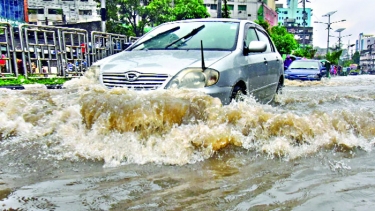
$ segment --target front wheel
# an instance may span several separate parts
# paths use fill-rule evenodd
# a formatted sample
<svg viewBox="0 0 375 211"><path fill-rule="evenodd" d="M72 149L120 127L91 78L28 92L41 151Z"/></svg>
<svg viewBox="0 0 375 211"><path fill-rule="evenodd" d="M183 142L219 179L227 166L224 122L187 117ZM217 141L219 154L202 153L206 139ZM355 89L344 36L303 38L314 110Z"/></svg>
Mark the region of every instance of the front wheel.
<svg viewBox="0 0 375 211"><path fill-rule="evenodd" d="M236 86L233 90L232 94L231 99L237 102L244 101L246 96L246 92L242 87L238 86Z"/></svg>
<svg viewBox="0 0 375 211"><path fill-rule="evenodd" d="M279 82L276 90L276 94L282 94L282 92L283 86L281 82Z"/></svg>

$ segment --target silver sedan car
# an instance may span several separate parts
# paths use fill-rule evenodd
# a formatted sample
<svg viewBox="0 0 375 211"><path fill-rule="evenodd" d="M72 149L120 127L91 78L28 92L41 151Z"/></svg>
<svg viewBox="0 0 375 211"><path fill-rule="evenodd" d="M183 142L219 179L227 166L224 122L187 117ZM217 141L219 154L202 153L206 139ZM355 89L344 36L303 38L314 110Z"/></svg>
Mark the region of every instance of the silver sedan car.
<svg viewBox="0 0 375 211"><path fill-rule="evenodd" d="M91 68L98 76L101 83L108 88L121 87L137 90L169 89L173 88L197 90L218 98L225 105L235 100L243 99L243 95L252 95L260 102L269 103L284 85L283 62L281 57L266 31L260 26L253 22L246 20L224 19L193 19L188 20L164 23L155 28L140 38L124 51L94 63Z"/></svg>

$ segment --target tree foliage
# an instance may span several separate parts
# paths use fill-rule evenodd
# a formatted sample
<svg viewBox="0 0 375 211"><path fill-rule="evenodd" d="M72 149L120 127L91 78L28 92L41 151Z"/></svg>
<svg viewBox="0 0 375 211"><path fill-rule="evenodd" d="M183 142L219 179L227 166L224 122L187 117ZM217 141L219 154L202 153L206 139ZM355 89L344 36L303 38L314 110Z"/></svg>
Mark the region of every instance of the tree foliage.
<svg viewBox="0 0 375 211"><path fill-rule="evenodd" d="M332 65L333 64L338 65L339 59L342 53L342 50L338 50L340 51L334 51L330 53L326 54L326 59L330 61Z"/></svg>
<svg viewBox="0 0 375 211"><path fill-rule="evenodd" d="M203 3L203 0L172 0L149 0L112 0L106 2L107 17L106 26L107 32L125 34L129 36L142 36L145 30L145 27L159 25L159 24L171 21L198 18L205 18L210 16L207 10ZM100 3L100 0L94 0L99 3Z"/></svg>
<svg viewBox="0 0 375 211"><path fill-rule="evenodd" d="M261 26L266 30L268 34L271 34L270 28L270 24L266 21L262 19L257 19L259 20L255 20L254 22Z"/></svg>
<svg viewBox="0 0 375 211"><path fill-rule="evenodd" d="M360 60L360 55L358 51L357 51L353 54L352 58L353 62L357 64L359 64Z"/></svg>
<svg viewBox="0 0 375 211"><path fill-rule="evenodd" d="M148 6L147 4L147 10L149 14L149 18L150 24L151 26L158 25L159 25L166 22L172 21L175 19L173 13L173 8L169 5L173 4L171 0L152 0Z"/></svg>
<svg viewBox="0 0 375 211"><path fill-rule="evenodd" d="M198 18L206 18L210 16L206 8L203 3L203 0L175 0L175 7L173 8L173 12L175 20L182 20ZM156 1L160 1L158 0L153 0Z"/></svg>
<svg viewBox="0 0 375 211"><path fill-rule="evenodd" d="M284 26L278 25L279 26L275 26L270 29L270 34L271 38L280 54L289 54L298 47L298 43L295 39L293 34L287 32L286 28Z"/></svg>
<svg viewBox="0 0 375 211"><path fill-rule="evenodd" d="M317 49L313 49L313 47L309 45L307 45L303 47L300 47L297 49L293 51L293 55L306 58L311 59L315 57L315 53L317 52Z"/></svg>
<svg viewBox="0 0 375 211"><path fill-rule="evenodd" d="M230 18L230 13L229 9L228 4L227 5L228 0L223 0L224 6L223 4L222 13L222 18Z"/></svg>

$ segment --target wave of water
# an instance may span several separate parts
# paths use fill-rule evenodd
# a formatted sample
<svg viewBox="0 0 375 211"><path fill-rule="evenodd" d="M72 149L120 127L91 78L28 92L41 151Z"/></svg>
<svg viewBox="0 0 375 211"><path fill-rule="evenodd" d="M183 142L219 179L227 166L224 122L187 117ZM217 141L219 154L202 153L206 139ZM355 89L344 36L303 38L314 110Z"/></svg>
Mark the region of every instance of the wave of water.
<svg viewBox="0 0 375 211"><path fill-rule="evenodd" d="M23 91L0 90L0 130L3 155L25 148L34 148L34 155L42 159L91 160L104 162L104 166L115 166L131 163L143 164L151 162L160 164L181 165L203 161L213 156L217 151L224 150L229 146L240 147L270 158L294 159L313 155L321 150L332 149L349 152L354 149L372 151L375 141L375 117L374 110L364 109L353 110L349 109L333 109L328 111L320 109L319 105L341 101L346 103L352 99L373 103L375 97L371 92L358 95L333 91L334 94L327 96L317 93L316 89L331 90L337 87L361 86L374 84L374 77L343 77L339 80L325 79L320 82L302 82L286 81L286 92L277 97L274 105L266 105L260 104L250 97L243 102L222 106L219 100L201 93L182 90L167 90L148 92L139 92L118 88L109 90L100 86L96 81L85 77L67 82L64 90L50 90L35 88ZM313 88L302 93L298 91L301 86Z"/></svg>

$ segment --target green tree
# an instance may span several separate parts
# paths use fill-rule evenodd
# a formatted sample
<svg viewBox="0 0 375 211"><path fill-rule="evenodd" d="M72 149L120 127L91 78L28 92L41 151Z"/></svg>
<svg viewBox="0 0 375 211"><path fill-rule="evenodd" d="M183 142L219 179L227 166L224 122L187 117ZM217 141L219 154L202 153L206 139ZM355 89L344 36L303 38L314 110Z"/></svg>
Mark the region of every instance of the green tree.
<svg viewBox="0 0 375 211"><path fill-rule="evenodd" d="M279 26L275 26L270 29L270 35L272 40L276 46L277 49L280 54L289 54L298 47L298 43L295 39L293 34L287 32L286 28L284 26L278 25Z"/></svg>
<svg viewBox="0 0 375 211"><path fill-rule="evenodd" d="M311 59L315 57L315 53L317 52L317 49L312 49L314 48L310 45L305 45L307 46L301 47L301 46L297 49L293 51L293 55L301 57L303 57Z"/></svg>
<svg viewBox="0 0 375 211"><path fill-rule="evenodd" d="M359 64L360 59L360 55L358 51L357 51L353 54L352 59L355 64Z"/></svg>
<svg viewBox="0 0 375 211"><path fill-rule="evenodd" d="M227 2L229 0L223 0L224 5L222 9L222 18L230 18L230 13L229 8Z"/></svg>
<svg viewBox="0 0 375 211"><path fill-rule="evenodd" d="M259 20L255 20L254 22L261 26L266 30L268 34L271 34L270 28L270 24L266 21L262 19L257 19Z"/></svg>
<svg viewBox="0 0 375 211"><path fill-rule="evenodd" d="M175 17L175 20L182 20L198 18L205 18L210 17L209 13L208 13L206 8L203 3L203 0L175 0L175 6L173 9L173 13Z"/></svg>
<svg viewBox="0 0 375 211"><path fill-rule="evenodd" d="M173 12L173 7L169 6L172 4L171 0L152 0L149 5L146 6L149 15L149 19L151 26L158 25L162 23L163 23L175 20L175 18Z"/></svg>
<svg viewBox="0 0 375 211"><path fill-rule="evenodd" d="M339 59L342 53L342 50L338 50L340 51L334 51L330 53L326 54L326 59L330 61L332 65L333 64L338 65Z"/></svg>
<svg viewBox="0 0 375 211"><path fill-rule="evenodd" d="M141 36L145 32L146 26L152 26L171 21L198 18L205 18L210 16L207 10L203 3L203 0L174 0L172 6L172 0L112 0L106 2L107 18L106 26L107 32L125 34L129 36ZM100 3L100 0L94 0L99 3Z"/></svg>
<svg viewBox="0 0 375 211"><path fill-rule="evenodd" d="M142 5L140 0L118 0L121 2L118 7L119 9L118 13L120 17L120 21L125 23L126 25L130 25L135 36L139 36L143 35L144 30L145 26L149 23L148 14L148 12L145 5L149 2L142 1Z"/></svg>
<svg viewBox="0 0 375 211"><path fill-rule="evenodd" d="M349 65L354 63L353 60L346 60L345 62L344 60L343 66L346 67L351 66Z"/></svg>

